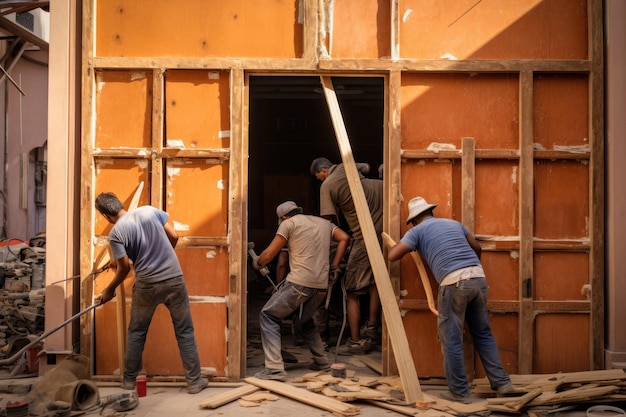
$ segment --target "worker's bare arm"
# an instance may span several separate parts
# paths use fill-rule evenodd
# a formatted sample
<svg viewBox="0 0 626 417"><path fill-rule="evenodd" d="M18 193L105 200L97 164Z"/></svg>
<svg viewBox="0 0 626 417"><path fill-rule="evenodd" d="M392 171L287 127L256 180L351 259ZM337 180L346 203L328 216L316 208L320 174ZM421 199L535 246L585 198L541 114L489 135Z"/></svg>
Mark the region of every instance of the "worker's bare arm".
<svg viewBox="0 0 626 417"><path fill-rule="evenodd" d="M395 261L402 258L406 254L411 252L411 248L405 243L401 241L389 249L388 254L388 260L391 261Z"/></svg>
<svg viewBox="0 0 626 417"><path fill-rule="evenodd" d="M260 254L257 260L257 264L261 267L267 265L280 251L285 245L287 241L283 236L276 234L274 238L270 243L266 249Z"/></svg>

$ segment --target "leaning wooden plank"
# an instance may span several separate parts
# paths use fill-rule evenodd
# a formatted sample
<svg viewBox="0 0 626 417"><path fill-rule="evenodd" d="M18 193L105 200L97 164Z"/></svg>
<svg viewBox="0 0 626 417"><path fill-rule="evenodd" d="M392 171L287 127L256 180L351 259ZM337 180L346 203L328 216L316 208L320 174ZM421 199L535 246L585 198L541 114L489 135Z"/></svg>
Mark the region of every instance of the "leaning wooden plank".
<svg viewBox="0 0 626 417"><path fill-rule="evenodd" d="M354 159L351 147L331 78L323 75L321 79L345 170L361 230L378 291L384 317L404 390L406 403L414 403L423 399L416 370L404 328L399 308L386 265L366 200Z"/></svg>
<svg viewBox="0 0 626 417"><path fill-rule="evenodd" d="M345 416L350 416L359 414L359 408L325 396L320 394L313 393L301 388L297 388L283 382L268 380L264 380L254 377L248 377L243 380L248 383L273 392L330 412Z"/></svg>
<svg viewBox="0 0 626 417"><path fill-rule="evenodd" d="M230 390L217 394L205 399L199 403L199 408L204 409L214 409L231 402L236 400L242 397L253 393L259 390L260 388L254 385L246 384L241 386L234 389Z"/></svg>
<svg viewBox="0 0 626 417"><path fill-rule="evenodd" d="M415 263L419 273L421 280L423 286L425 291L429 308L433 314L438 315L438 312L436 308L432 289L430 283L428 275L422 260L418 252L416 251L411 251L410 254ZM389 248L393 247L396 243L387 233L383 232L382 235L384 241Z"/></svg>

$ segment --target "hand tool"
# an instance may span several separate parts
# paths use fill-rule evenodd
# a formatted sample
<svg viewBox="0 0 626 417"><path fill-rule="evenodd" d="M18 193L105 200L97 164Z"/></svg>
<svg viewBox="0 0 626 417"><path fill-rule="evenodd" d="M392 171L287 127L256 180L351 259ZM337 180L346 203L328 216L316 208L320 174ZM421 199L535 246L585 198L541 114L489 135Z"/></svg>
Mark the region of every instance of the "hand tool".
<svg viewBox="0 0 626 417"><path fill-rule="evenodd" d="M274 288L274 291L278 289L277 285L274 283L270 276L270 272L266 265L257 270L261 273L260 274L267 278ZM254 248L255 246L254 242L248 242L248 253L250 257L254 264L257 260L259 256L255 253Z"/></svg>

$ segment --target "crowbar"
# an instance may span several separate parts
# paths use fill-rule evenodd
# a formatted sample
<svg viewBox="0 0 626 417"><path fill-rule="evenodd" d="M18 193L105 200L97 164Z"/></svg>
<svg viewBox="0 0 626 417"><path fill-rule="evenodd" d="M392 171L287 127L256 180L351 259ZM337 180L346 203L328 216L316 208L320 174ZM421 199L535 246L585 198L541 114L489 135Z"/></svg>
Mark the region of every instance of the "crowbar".
<svg viewBox="0 0 626 417"><path fill-rule="evenodd" d="M10 357L0 360L0 365L6 365L14 363L22 354L45 338L59 330L71 322L87 313L96 307L100 305L99 301L93 304L85 309L79 312L54 328L44 333L26 345L16 353Z"/></svg>

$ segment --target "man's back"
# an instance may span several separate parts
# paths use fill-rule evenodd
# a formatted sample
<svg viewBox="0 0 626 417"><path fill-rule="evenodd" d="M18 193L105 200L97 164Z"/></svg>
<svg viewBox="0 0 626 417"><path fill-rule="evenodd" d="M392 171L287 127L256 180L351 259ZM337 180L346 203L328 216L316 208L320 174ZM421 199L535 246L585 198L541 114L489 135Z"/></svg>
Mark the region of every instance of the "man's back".
<svg viewBox="0 0 626 417"><path fill-rule="evenodd" d="M157 282L183 274L173 248L164 231L163 226L167 220L167 214L150 206L143 206L126 213L118 220L111 231L109 238L113 257L116 260L126 255L132 260L135 271L135 278L149 282Z"/></svg>
<svg viewBox="0 0 626 417"><path fill-rule="evenodd" d="M350 229L353 233L353 238L361 238L362 234L360 225L347 178L343 164L339 164L332 167L327 178L322 184L320 190L320 215L324 216L331 215L338 216L337 209L342 213ZM383 181L376 179L361 178L361 183L375 229L378 235L382 232L383 208Z"/></svg>

